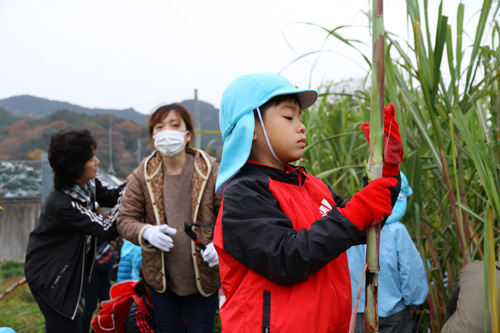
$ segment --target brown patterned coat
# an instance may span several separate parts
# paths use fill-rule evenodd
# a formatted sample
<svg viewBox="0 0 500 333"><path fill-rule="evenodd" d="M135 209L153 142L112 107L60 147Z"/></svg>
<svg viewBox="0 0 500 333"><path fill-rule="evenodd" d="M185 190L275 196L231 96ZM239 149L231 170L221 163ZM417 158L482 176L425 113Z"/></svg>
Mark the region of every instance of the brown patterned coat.
<svg viewBox="0 0 500 333"><path fill-rule="evenodd" d="M150 225L160 225L166 222L163 198L163 166L161 154L155 150L149 157L145 158L134 172L128 181L121 208L117 220L118 231L121 236L137 245L142 246L142 268L145 281L159 292L165 292L167 287L164 252L154 247L142 238L143 231ZM195 151L195 162L193 178L192 215L195 223L204 223L211 220L215 223L222 198L215 194L215 183L219 167L216 159L210 156L205 151L191 149ZM197 259L193 261L197 288L202 295L209 296L220 288L219 266L211 268L202 258L199 248L191 241L191 253ZM203 243L207 244L213 241L213 228L204 228L193 227L195 232Z"/></svg>

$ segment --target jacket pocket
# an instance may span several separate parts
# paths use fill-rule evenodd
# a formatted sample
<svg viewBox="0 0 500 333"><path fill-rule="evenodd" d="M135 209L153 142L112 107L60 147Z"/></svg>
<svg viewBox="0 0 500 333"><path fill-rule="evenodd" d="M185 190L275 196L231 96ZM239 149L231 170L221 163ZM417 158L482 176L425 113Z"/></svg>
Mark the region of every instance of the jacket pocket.
<svg viewBox="0 0 500 333"><path fill-rule="evenodd" d="M271 301L271 295L270 291L264 289L263 294L263 314L262 329L262 333L270 333L270 329Z"/></svg>

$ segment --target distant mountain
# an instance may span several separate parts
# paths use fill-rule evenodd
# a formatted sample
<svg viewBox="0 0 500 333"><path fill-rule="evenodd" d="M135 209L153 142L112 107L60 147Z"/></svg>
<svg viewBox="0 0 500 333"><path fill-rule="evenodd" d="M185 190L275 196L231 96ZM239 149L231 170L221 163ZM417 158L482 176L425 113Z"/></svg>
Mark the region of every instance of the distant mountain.
<svg viewBox="0 0 500 333"><path fill-rule="evenodd" d="M219 130L219 110L215 108L212 104L202 101L198 101L199 109L199 113L201 126L201 130ZM186 107L194 116L195 111L194 106L195 101L191 99L192 100L185 100L180 103Z"/></svg>
<svg viewBox="0 0 500 333"><path fill-rule="evenodd" d="M12 115L12 113L8 112L8 111L1 107L0 108L0 128L2 128L2 125L10 125L14 123L20 119Z"/></svg>
<svg viewBox="0 0 500 333"><path fill-rule="evenodd" d="M214 130L219 131L219 110L215 108L212 104L201 101L198 102L199 108L199 115L201 128L199 128L203 131L210 130ZM216 148L220 148L223 144L221 134L207 134L201 134L201 147L205 147L209 146L217 150L216 154L218 157L221 153L221 150ZM179 103L183 105L194 115L195 112L194 107L194 100L185 100Z"/></svg>
<svg viewBox="0 0 500 333"><path fill-rule="evenodd" d="M67 110L90 115L105 114L111 114L118 118L130 120L138 124L144 125L147 121L147 116L138 112L131 108L127 109L119 110L108 109L88 108L65 102L51 100L28 95L21 95L0 100L0 107L8 111L14 116L20 118L43 118L59 110Z"/></svg>
<svg viewBox="0 0 500 333"><path fill-rule="evenodd" d="M138 112L132 108L126 109L111 109L89 108L84 107L66 102L56 101L28 95L21 95L0 99L0 109L2 108L16 118L43 118L59 110L67 110L88 115L107 114L111 114L118 118L130 120L141 125L146 125L149 115L145 115ZM218 129L218 110L210 103L199 101L199 108L202 125L202 129L207 129L214 130ZM194 113L194 100L185 100L181 102L187 109Z"/></svg>
<svg viewBox="0 0 500 333"><path fill-rule="evenodd" d="M149 115L142 114L134 110L133 108L120 110L114 109L87 108L66 102L56 101L28 95L21 95L0 99L0 116L3 120L3 123L10 124L23 118L28 118L39 119L47 117L57 111L66 110L88 115L93 116L100 114L111 114L116 118L129 120L141 126L147 126ZM201 126L201 130L219 130L218 119L219 110L209 103L198 101ZM217 147L222 146L222 140L220 134L201 134L201 146L205 148L209 146L217 150ZM181 102L194 116L194 100L185 100Z"/></svg>

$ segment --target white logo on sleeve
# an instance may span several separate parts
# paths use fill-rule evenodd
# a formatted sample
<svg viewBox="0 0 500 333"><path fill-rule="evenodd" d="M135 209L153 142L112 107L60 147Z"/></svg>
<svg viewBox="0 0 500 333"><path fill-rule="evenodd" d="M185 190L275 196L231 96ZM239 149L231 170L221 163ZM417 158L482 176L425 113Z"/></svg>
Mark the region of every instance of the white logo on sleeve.
<svg viewBox="0 0 500 333"><path fill-rule="evenodd" d="M323 199L319 208L320 212L320 213L322 216L326 216L328 212L332 209L332 207L329 202L325 199Z"/></svg>

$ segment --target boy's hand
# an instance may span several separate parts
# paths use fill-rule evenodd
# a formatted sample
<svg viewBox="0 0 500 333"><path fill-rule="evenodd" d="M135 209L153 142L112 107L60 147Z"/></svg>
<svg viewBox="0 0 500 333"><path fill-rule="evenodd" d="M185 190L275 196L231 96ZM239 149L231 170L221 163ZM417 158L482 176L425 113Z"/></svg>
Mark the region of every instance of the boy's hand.
<svg viewBox="0 0 500 333"><path fill-rule="evenodd" d="M362 231L368 227L376 225L382 221L392 213L391 198L391 193L389 188L396 186L399 181L396 179L391 177L389 178L383 178L375 179L360 191L356 193L350 201L346 204L345 208L337 208L340 212L342 214L357 226L360 231Z"/></svg>
<svg viewBox="0 0 500 333"><path fill-rule="evenodd" d="M382 173L384 177L396 177L399 173L399 163L402 161L404 154L399 131L399 126L395 118L395 110L394 106L391 102L388 107L384 107L384 159L385 161ZM369 145L370 145L369 132L370 134L370 124L364 122L361 127L361 128Z"/></svg>

